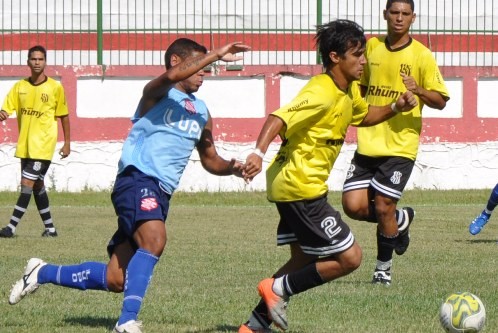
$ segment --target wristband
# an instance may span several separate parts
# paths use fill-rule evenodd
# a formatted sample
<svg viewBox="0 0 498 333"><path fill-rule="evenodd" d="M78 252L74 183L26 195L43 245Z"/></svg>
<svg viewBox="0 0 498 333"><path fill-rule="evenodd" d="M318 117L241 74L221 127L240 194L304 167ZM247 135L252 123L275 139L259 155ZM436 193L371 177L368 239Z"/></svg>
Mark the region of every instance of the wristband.
<svg viewBox="0 0 498 333"><path fill-rule="evenodd" d="M398 113L401 111L397 109L396 104L397 103L393 103L392 102L391 107L392 112L397 113Z"/></svg>
<svg viewBox="0 0 498 333"><path fill-rule="evenodd" d="M258 148L255 148L252 153L257 155L258 156L263 159L265 154Z"/></svg>

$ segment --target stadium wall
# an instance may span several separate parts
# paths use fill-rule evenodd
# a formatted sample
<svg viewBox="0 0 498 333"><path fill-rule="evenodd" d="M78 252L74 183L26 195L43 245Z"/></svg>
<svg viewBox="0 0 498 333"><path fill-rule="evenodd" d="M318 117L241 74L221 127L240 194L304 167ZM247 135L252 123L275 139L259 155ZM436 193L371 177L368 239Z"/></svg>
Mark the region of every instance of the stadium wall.
<svg viewBox="0 0 498 333"><path fill-rule="evenodd" d="M164 71L161 66L49 66L47 74L61 81L64 85L71 114L72 140L72 154L63 161L56 155L46 180L48 189L63 191L102 190L112 188L123 141L131 125L129 118L133 113L145 82ZM475 189L492 187L498 179L498 113L495 107L498 88L498 69L494 67L441 67L450 91L451 99L443 111L424 108L424 123L419 156L407 188L436 189ZM267 114L289 101L311 76L321 72L321 67L316 65L286 66L245 66L239 70L230 70L218 64L208 72L203 86L197 95L207 102L214 120L214 133L219 153L226 158L233 157L243 159L252 148ZM234 177L218 177L206 174L195 151L180 184L180 191L237 191L265 189L265 177L262 173L249 185ZM1 123L0 170L4 176L0 180L0 190L17 190L20 178L20 161L13 157L17 138L17 124L14 118ZM355 130L351 127L345 144L329 180L330 190L340 190L355 147ZM27 66L0 66L0 95L4 96L16 80L29 74ZM266 165L279 148L276 141L270 148L265 158Z"/></svg>

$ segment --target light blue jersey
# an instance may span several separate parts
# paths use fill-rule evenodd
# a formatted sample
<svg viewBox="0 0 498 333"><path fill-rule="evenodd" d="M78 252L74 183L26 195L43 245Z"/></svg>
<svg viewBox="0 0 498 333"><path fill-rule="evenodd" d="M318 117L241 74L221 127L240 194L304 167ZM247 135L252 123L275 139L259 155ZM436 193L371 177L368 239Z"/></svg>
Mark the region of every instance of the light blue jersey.
<svg viewBox="0 0 498 333"><path fill-rule="evenodd" d="M184 93L172 87L166 96L160 100L157 104L142 117L140 118L138 108L132 119L133 125L127 138L124 143L120 160L118 166L118 173L122 172L125 168L131 165L148 175L156 178L159 182L162 189L168 194L172 194L178 186L180 179L193 151L198 143L208 119L208 110L204 102L193 95Z"/></svg>

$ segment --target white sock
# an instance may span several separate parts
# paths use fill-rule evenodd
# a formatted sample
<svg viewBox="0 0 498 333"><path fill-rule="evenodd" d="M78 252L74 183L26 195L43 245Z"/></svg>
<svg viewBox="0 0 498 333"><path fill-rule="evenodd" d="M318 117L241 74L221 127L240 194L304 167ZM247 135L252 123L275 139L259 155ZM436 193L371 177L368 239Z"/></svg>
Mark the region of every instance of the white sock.
<svg viewBox="0 0 498 333"><path fill-rule="evenodd" d="M377 260L376 268L377 270L381 270L386 271L391 269L392 264L392 260L386 261L388 262L382 262L384 261Z"/></svg>
<svg viewBox="0 0 498 333"><path fill-rule="evenodd" d="M282 297L284 297L285 293L283 286L283 280L284 276L282 276L278 278L275 278L272 288L273 292L279 296Z"/></svg>

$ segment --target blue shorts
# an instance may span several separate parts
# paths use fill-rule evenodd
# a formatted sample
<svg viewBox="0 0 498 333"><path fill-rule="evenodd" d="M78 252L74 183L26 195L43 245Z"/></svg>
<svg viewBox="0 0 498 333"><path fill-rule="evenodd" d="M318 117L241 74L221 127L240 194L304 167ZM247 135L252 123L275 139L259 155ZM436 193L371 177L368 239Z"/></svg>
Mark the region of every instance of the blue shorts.
<svg viewBox="0 0 498 333"><path fill-rule="evenodd" d="M118 219L118 229L113 236L107 247L108 254L111 256L115 246L129 240L135 250L139 248L133 239L133 235L140 224L146 221L153 220L160 220L165 221L168 214L170 195L160 189L158 181L153 177L147 175L133 167L128 167L116 177L111 199Z"/></svg>

